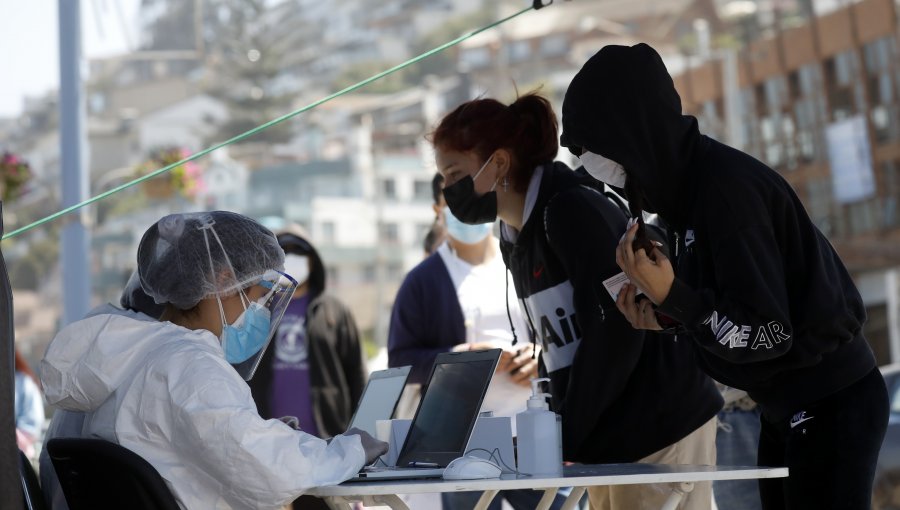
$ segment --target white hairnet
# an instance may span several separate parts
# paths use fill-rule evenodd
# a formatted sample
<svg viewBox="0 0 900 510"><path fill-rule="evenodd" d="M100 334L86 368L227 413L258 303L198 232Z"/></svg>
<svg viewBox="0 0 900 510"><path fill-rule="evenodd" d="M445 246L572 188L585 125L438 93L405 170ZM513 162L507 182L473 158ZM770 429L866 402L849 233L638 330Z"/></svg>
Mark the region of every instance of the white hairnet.
<svg viewBox="0 0 900 510"><path fill-rule="evenodd" d="M179 309L186 310L195 306L200 300L214 295L225 296L252 285L269 269L283 270L284 254L273 233L251 218L227 210L197 213L173 214L162 218L145 232L138 249L138 272L142 288L158 304L170 303Z"/></svg>

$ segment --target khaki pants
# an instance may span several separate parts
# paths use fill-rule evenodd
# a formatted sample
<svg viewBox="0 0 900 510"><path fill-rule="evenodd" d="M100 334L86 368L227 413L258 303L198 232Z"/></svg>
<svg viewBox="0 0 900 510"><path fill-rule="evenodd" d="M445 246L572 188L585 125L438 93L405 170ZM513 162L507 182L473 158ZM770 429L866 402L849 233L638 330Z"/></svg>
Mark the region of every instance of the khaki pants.
<svg viewBox="0 0 900 510"><path fill-rule="evenodd" d="M659 510L671 494L673 489L673 484L643 484L594 487L587 489L592 510ZM715 417L679 441L638 461L642 463L665 464L686 464L715 465L716 461L715 439L716 435L716 419ZM681 510L710 510L712 500L712 482L696 482L691 492L684 496L677 508Z"/></svg>

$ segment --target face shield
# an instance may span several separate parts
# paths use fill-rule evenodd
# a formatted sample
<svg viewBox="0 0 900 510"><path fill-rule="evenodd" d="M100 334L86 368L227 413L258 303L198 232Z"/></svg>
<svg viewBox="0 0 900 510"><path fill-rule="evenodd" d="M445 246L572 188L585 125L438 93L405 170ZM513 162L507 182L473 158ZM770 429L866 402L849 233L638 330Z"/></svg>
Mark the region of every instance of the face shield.
<svg viewBox="0 0 900 510"><path fill-rule="evenodd" d="M263 296L255 301L245 305L245 311L233 325L226 325L223 329L222 342L226 357L241 377L248 381L252 378L267 347L278 328L287 307L299 283L290 276L278 270L268 270L257 284L268 290ZM268 320L254 321L255 316L263 317L267 316ZM233 362L236 357L242 361ZM264 328L267 321L268 329Z"/></svg>

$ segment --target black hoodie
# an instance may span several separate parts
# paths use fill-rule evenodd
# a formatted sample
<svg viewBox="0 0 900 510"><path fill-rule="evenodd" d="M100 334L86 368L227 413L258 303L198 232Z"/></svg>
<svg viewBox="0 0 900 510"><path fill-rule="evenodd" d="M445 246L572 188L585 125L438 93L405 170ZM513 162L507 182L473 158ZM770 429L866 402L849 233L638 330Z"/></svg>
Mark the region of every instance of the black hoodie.
<svg viewBox="0 0 900 510"><path fill-rule="evenodd" d="M582 148L620 163L625 169L632 196L649 211L658 213L675 233L675 283L658 310L676 319L698 344L701 366L718 381L747 391L758 402L769 419L780 420L858 380L875 367L873 355L861 332L866 313L860 295L831 245L810 220L796 194L780 175L754 158L700 134L695 117L682 115L680 99L660 56L646 44L631 47L607 46L590 59L571 82L563 103L563 144L579 155Z"/></svg>
<svg viewBox="0 0 900 510"><path fill-rule="evenodd" d="M626 216L615 203L592 187L598 182L581 176L561 163L543 165L535 204L514 242L501 238L501 250L538 341L542 343L542 371L550 373L553 408L562 416L564 460L588 463L634 462L679 440L715 416L723 402L712 381L695 365L692 343L631 328L604 287L603 281L621 272L614 261L614 247L625 228Z"/></svg>

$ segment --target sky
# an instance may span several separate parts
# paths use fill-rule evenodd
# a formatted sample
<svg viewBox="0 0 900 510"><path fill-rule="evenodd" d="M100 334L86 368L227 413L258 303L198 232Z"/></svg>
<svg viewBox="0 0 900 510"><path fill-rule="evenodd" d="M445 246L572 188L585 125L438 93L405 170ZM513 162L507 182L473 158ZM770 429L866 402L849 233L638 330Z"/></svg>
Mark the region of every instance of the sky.
<svg viewBox="0 0 900 510"><path fill-rule="evenodd" d="M2 24L0 31L0 117L13 117L21 113L24 96L38 96L57 89L59 77L57 8L58 0L0 0L0 17ZM124 53L137 42L136 14L140 0L80 0L81 6L83 50L85 58L96 58ZM121 11L121 17L117 12L116 3Z"/></svg>

